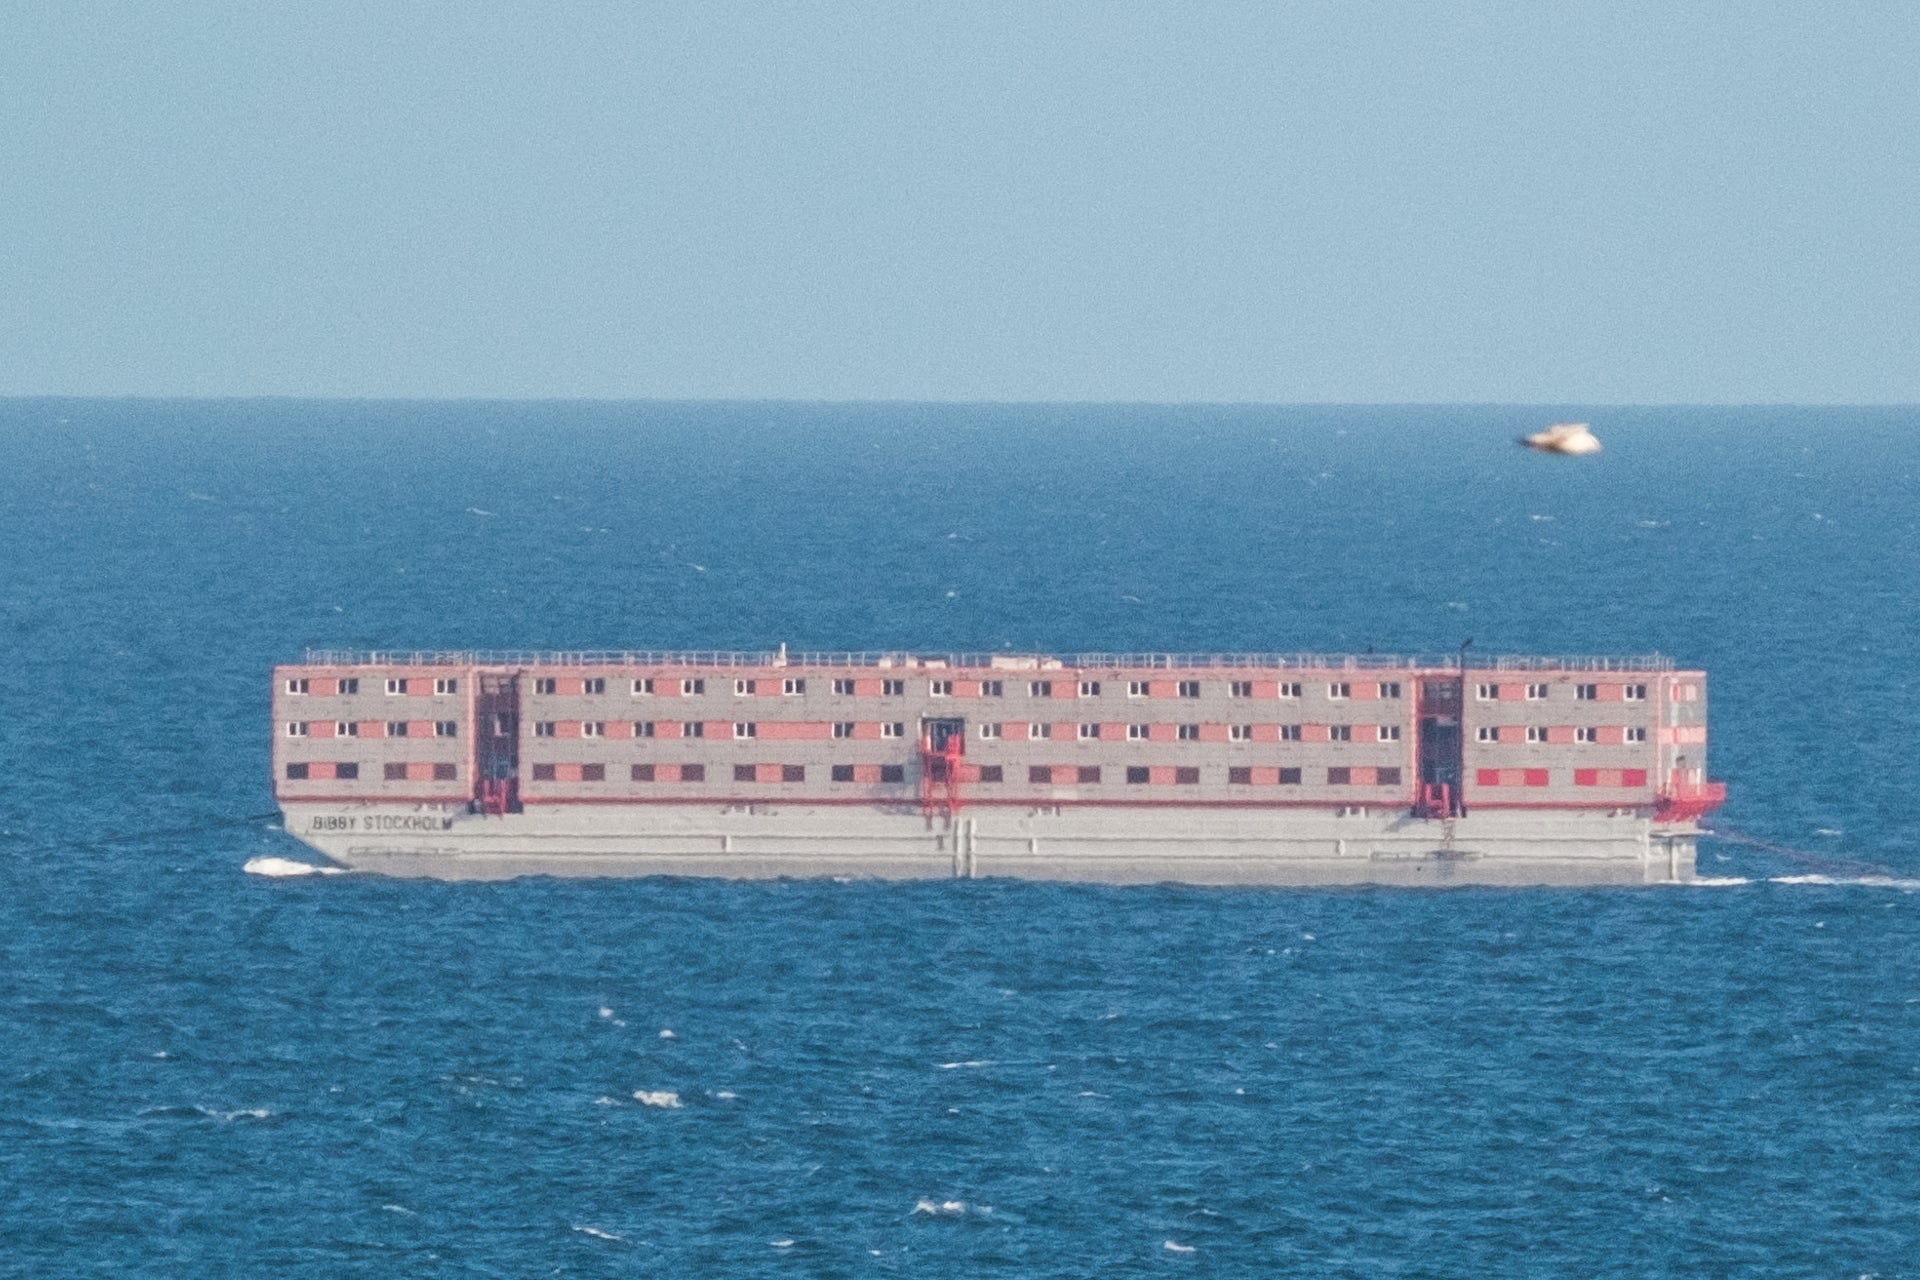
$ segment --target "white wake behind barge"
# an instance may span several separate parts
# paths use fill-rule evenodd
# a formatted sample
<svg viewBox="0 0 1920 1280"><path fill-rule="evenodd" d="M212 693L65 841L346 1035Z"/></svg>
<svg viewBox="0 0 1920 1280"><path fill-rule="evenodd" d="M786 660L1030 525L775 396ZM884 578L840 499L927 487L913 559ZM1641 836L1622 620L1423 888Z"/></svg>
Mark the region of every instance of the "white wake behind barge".
<svg viewBox="0 0 1920 1280"><path fill-rule="evenodd" d="M784 652L315 652L274 672L275 788L288 831L341 866L393 875L466 878L548 875L982 877L1243 884L1637 884L1691 880L1699 818L1722 800L1725 787L1706 780L1706 677L1659 657L1446 659L1307 655L1012 655L790 654Z"/></svg>

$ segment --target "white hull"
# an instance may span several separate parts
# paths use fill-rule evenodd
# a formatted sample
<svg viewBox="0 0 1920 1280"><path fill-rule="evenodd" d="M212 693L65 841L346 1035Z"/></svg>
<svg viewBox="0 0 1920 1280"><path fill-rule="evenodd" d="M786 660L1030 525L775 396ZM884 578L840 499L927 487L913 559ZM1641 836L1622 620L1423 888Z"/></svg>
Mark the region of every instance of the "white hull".
<svg viewBox="0 0 1920 1280"><path fill-rule="evenodd" d="M953 818L925 818L917 808L886 810L861 806L685 805L551 806L503 816L480 816L458 808L407 805L300 803L283 805L287 831L342 867L385 875L447 879L496 879L527 875L624 877L658 875L740 878L841 877L908 879L1004 877L1064 881L1265 885L1571 885L1684 883L1694 878L1696 827L1656 824L1643 813L1483 810L1449 822L1412 817L1404 810L1237 809L1077 807L976 807Z"/></svg>

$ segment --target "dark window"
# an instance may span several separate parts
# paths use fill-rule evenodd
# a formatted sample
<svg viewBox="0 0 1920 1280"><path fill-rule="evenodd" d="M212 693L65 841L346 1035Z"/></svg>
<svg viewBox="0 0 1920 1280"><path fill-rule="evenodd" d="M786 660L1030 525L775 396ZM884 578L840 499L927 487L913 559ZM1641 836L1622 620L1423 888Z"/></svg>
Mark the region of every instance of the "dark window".
<svg viewBox="0 0 1920 1280"><path fill-rule="evenodd" d="M1078 766L1077 780L1078 784L1098 784L1101 780L1101 770L1099 766Z"/></svg>
<svg viewBox="0 0 1920 1280"><path fill-rule="evenodd" d="M602 762L582 765L581 780L585 782L605 782L605 766Z"/></svg>
<svg viewBox="0 0 1920 1280"><path fill-rule="evenodd" d="M536 737L556 737L556 722L535 722L534 728Z"/></svg>
<svg viewBox="0 0 1920 1280"><path fill-rule="evenodd" d="M1050 766L1038 765L1028 767L1029 784L1050 784L1052 780L1052 770Z"/></svg>
<svg viewBox="0 0 1920 1280"><path fill-rule="evenodd" d="M1576 686L1576 700L1597 700L1597 684L1581 684Z"/></svg>
<svg viewBox="0 0 1920 1280"><path fill-rule="evenodd" d="M1402 696L1401 685L1396 682L1389 682L1380 684L1380 697L1384 699L1397 699Z"/></svg>
<svg viewBox="0 0 1920 1280"><path fill-rule="evenodd" d="M338 692L342 695L357 695L359 683L358 678L344 678L339 681Z"/></svg>
<svg viewBox="0 0 1920 1280"><path fill-rule="evenodd" d="M686 722L683 726L683 737L694 738L704 738L704 722Z"/></svg>
<svg viewBox="0 0 1920 1280"><path fill-rule="evenodd" d="M803 765L788 764L782 766L782 781L789 783L803 782L805 778L805 769Z"/></svg>
<svg viewBox="0 0 1920 1280"><path fill-rule="evenodd" d="M835 782L854 782L854 769L852 765L847 764L831 765L831 780Z"/></svg>
<svg viewBox="0 0 1920 1280"><path fill-rule="evenodd" d="M1376 778L1378 785L1387 786L1398 786L1401 782L1401 769L1397 767L1382 767L1377 770Z"/></svg>
<svg viewBox="0 0 1920 1280"><path fill-rule="evenodd" d="M1253 696L1252 683L1248 681L1235 681L1230 684L1230 696L1236 698L1249 698Z"/></svg>
<svg viewBox="0 0 1920 1280"><path fill-rule="evenodd" d="M440 762L434 764L433 772L434 780L439 781L451 781L457 779L457 766L449 762Z"/></svg>
<svg viewBox="0 0 1920 1280"><path fill-rule="evenodd" d="M409 723L404 721L386 723L386 734L390 737L407 737L409 732Z"/></svg>
<svg viewBox="0 0 1920 1280"><path fill-rule="evenodd" d="M1200 771L1198 767L1181 767L1176 769L1176 783L1182 785L1197 785L1200 780Z"/></svg>
<svg viewBox="0 0 1920 1280"><path fill-rule="evenodd" d="M583 692L587 694L604 694L607 681L603 678L591 678L583 680Z"/></svg>
<svg viewBox="0 0 1920 1280"><path fill-rule="evenodd" d="M1351 781L1351 768L1344 767L1330 767L1327 771L1327 781L1329 785L1348 785Z"/></svg>
<svg viewBox="0 0 1920 1280"><path fill-rule="evenodd" d="M650 721L643 722L633 722L633 737L638 738L653 738L655 734L655 723Z"/></svg>
<svg viewBox="0 0 1920 1280"><path fill-rule="evenodd" d="M1302 731L1302 726L1297 724L1280 725L1280 738L1284 741L1301 741L1303 736Z"/></svg>
<svg viewBox="0 0 1920 1280"><path fill-rule="evenodd" d="M883 696L904 696L904 680L884 680L882 690Z"/></svg>
<svg viewBox="0 0 1920 1280"><path fill-rule="evenodd" d="M1230 785L1248 785L1252 784L1251 768L1243 766L1228 767L1228 781Z"/></svg>
<svg viewBox="0 0 1920 1280"><path fill-rule="evenodd" d="M288 763L285 768L286 778L290 780L306 780L309 776L309 765L305 763Z"/></svg>
<svg viewBox="0 0 1920 1280"><path fill-rule="evenodd" d="M886 783L899 783L904 782L904 765L881 765L881 782Z"/></svg>
<svg viewBox="0 0 1920 1280"><path fill-rule="evenodd" d="M855 691L854 681L850 679L835 679L832 683L832 692L837 695L852 695Z"/></svg>
<svg viewBox="0 0 1920 1280"><path fill-rule="evenodd" d="M1178 740L1185 741L1197 741L1199 737L1199 726L1195 724L1182 724L1178 726L1177 733Z"/></svg>
<svg viewBox="0 0 1920 1280"><path fill-rule="evenodd" d="M388 762L383 766L383 778L388 781L405 780L407 776L407 767L405 763Z"/></svg>
<svg viewBox="0 0 1920 1280"><path fill-rule="evenodd" d="M535 683L535 694L550 695L556 692L556 680L552 678L536 678Z"/></svg>
<svg viewBox="0 0 1920 1280"><path fill-rule="evenodd" d="M753 782L757 777L756 766L749 764L740 764L733 767L733 781L738 782Z"/></svg>
<svg viewBox="0 0 1920 1280"><path fill-rule="evenodd" d="M1126 772L1126 781L1130 784L1147 784L1150 779L1150 771L1148 767L1142 766L1128 766Z"/></svg>
<svg viewBox="0 0 1920 1280"><path fill-rule="evenodd" d="M1029 693L1031 697L1052 697L1052 681L1035 681L1029 683Z"/></svg>
<svg viewBox="0 0 1920 1280"><path fill-rule="evenodd" d="M1302 772L1300 768L1293 767L1291 768L1280 768L1278 782L1282 785L1299 785L1302 780Z"/></svg>
<svg viewBox="0 0 1920 1280"><path fill-rule="evenodd" d="M1178 696L1185 698L1200 698L1200 684L1196 681L1183 681L1178 683Z"/></svg>
<svg viewBox="0 0 1920 1280"><path fill-rule="evenodd" d="M631 766L630 773L631 780L637 782L653 782L655 778L655 766L651 764L635 764Z"/></svg>
<svg viewBox="0 0 1920 1280"><path fill-rule="evenodd" d="M358 763L341 762L335 764L335 779L357 780L359 776Z"/></svg>
<svg viewBox="0 0 1920 1280"><path fill-rule="evenodd" d="M545 764L533 764L532 769L532 777L534 781L553 781L555 777L555 766L549 762Z"/></svg>
<svg viewBox="0 0 1920 1280"><path fill-rule="evenodd" d="M979 781L983 783L999 783L1003 781L1003 766L997 765L979 767Z"/></svg>
<svg viewBox="0 0 1920 1280"><path fill-rule="evenodd" d="M685 782L704 782L706 778L705 764L683 764L680 771L680 781Z"/></svg>
<svg viewBox="0 0 1920 1280"><path fill-rule="evenodd" d="M1003 692L1004 688L1003 682L998 680L983 681L981 687L982 697L999 697L1004 696Z"/></svg>
<svg viewBox="0 0 1920 1280"><path fill-rule="evenodd" d="M1329 729L1330 740L1342 742L1351 741L1352 735L1352 725L1331 725Z"/></svg>
<svg viewBox="0 0 1920 1280"><path fill-rule="evenodd" d="M457 724L453 721L435 721L435 735L441 737L457 737Z"/></svg>

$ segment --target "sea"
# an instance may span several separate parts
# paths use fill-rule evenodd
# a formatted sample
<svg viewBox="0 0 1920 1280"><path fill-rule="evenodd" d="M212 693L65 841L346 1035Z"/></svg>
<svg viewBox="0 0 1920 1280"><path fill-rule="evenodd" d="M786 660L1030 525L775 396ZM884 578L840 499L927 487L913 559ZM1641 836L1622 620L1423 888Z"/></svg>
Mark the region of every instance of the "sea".
<svg viewBox="0 0 1920 1280"><path fill-rule="evenodd" d="M258 1277L1913 1277L1920 1255L1920 410L1891 408L1357 407L0 400L0 1275ZM276 826L269 781L268 670L314 646L1439 652L1667 655L1710 672L1712 774L1731 788L1690 888L1390 890L648 879L447 883L249 874L250 861L308 856ZM1606 450L1587 459L1530 454L1514 438L1566 417L1591 421Z"/></svg>

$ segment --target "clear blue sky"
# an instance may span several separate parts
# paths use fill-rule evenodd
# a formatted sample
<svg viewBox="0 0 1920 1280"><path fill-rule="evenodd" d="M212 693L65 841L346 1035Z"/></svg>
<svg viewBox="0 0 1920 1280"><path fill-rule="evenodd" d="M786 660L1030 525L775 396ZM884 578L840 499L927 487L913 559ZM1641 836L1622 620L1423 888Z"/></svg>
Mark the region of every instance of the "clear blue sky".
<svg viewBox="0 0 1920 1280"><path fill-rule="evenodd" d="M702 397L1503 402L1920 402L1920 4L1033 4L811 3L98 3L0 3L0 394Z"/></svg>

